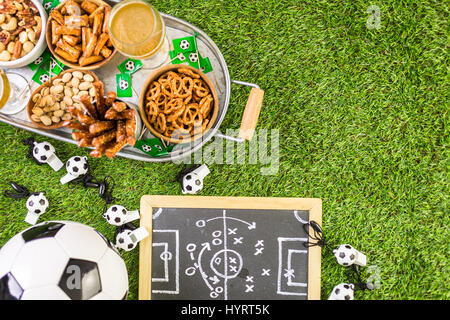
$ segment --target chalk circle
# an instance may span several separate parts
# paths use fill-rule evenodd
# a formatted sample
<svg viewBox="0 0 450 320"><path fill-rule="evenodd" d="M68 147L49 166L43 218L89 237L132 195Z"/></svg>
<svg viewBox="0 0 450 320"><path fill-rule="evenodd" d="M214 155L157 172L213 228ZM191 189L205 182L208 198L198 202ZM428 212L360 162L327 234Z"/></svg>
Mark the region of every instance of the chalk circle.
<svg viewBox="0 0 450 320"><path fill-rule="evenodd" d="M194 252L196 249L196 245L194 243L190 243L186 246L186 250L189 252Z"/></svg>
<svg viewBox="0 0 450 320"><path fill-rule="evenodd" d="M212 235L214 238L217 238L221 236L222 234L223 233L219 230L217 230L213 232Z"/></svg>
<svg viewBox="0 0 450 320"><path fill-rule="evenodd" d="M200 228L203 227L207 226L206 225L206 221L204 220L199 220L196 222L196 226Z"/></svg>
<svg viewBox="0 0 450 320"><path fill-rule="evenodd" d="M166 261L170 261L172 258L172 253L168 251L165 251L161 253L160 258L161 260Z"/></svg>
<svg viewBox="0 0 450 320"><path fill-rule="evenodd" d="M210 297L214 299L218 297L219 295L217 292L213 291L210 293Z"/></svg>
<svg viewBox="0 0 450 320"><path fill-rule="evenodd" d="M222 244L222 240L219 238L215 238L212 240L212 244L217 246Z"/></svg>
<svg viewBox="0 0 450 320"><path fill-rule="evenodd" d="M193 276L196 272L196 268L194 267L190 267L185 270L185 274L188 276Z"/></svg>
<svg viewBox="0 0 450 320"><path fill-rule="evenodd" d="M224 249L219 251L215 254L211 260L210 265L211 270L217 275L222 278L227 279L232 279L237 277L241 271L243 264L242 256L237 252L233 250L229 249ZM229 259L231 257L236 257L238 262L237 263L237 269L231 273L229 271L229 263L225 259L225 258ZM223 257L222 262L219 266L214 265L214 261L218 258ZM222 271L218 271L219 268Z"/></svg>
<svg viewBox="0 0 450 320"><path fill-rule="evenodd" d="M215 288L215 292L219 294L223 293L223 289L224 291L223 287L219 287L221 286Z"/></svg>

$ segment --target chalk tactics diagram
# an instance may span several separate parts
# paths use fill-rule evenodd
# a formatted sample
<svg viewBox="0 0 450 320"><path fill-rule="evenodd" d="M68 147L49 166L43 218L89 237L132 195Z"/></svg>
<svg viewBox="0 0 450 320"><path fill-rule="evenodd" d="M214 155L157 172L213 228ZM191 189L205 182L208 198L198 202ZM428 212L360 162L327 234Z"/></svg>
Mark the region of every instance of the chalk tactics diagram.
<svg viewBox="0 0 450 320"><path fill-rule="evenodd" d="M264 213L246 216L241 214L238 218L232 210L216 210L213 214L192 218L186 223L167 230L159 229L153 230L154 236L152 259L152 293L172 296L179 295L184 298L190 298L186 291L194 289L200 294L194 298L203 299L257 299L263 292L267 298L278 296L307 296L307 271L304 266L308 251L303 245L307 238L291 236L302 232L301 224L309 220L299 212L290 210L289 219L286 225L292 226L290 232L275 228L261 232L264 227ZM153 219L160 219L171 212L167 209L156 209ZM189 283L180 295L180 278L182 283Z"/></svg>

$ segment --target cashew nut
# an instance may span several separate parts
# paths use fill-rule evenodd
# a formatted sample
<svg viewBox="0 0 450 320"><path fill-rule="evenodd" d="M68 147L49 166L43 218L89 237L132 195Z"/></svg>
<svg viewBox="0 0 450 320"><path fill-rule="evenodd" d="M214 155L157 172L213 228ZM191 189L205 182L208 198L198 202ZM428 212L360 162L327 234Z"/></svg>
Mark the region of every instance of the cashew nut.
<svg viewBox="0 0 450 320"><path fill-rule="evenodd" d="M16 29L17 27L17 18L13 17L12 17L8 23L3 23L1 26L2 29L8 31L12 31Z"/></svg>

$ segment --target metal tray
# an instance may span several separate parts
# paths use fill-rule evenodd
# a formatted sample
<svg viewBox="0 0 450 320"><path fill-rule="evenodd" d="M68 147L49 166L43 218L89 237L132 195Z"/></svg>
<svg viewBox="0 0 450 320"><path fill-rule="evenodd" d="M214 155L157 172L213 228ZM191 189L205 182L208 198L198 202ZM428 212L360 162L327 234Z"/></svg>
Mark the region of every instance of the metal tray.
<svg viewBox="0 0 450 320"><path fill-rule="evenodd" d="M196 32L199 51L202 56L209 57L214 71L207 74L216 86L219 97L219 113L213 128L207 132L201 141L193 145L177 145L169 155L158 157L152 157L135 148L128 146L124 147L117 155L123 157L135 160L151 162L162 162L174 160L185 157L199 149L217 133L218 128L222 122L228 107L230 95L231 81L226 63L220 51L213 41L205 32L185 21L169 15L161 13L166 25L166 31L169 42L174 39L192 35ZM22 129L46 136L54 139L74 144L77 142L71 139L71 131L65 128L50 130L44 130L39 128L29 121L26 110L25 109L20 112L12 115L0 114L0 121ZM117 52L117 55L106 65L94 71L105 86L105 92L116 90L116 84L115 75L120 72L116 67L127 58ZM139 94L145 80L155 69L142 69L132 75L132 84L133 90ZM18 73L24 76L28 81L32 78L33 72L27 66L16 69L8 69L8 71ZM138 97L135 92L131 98L120 98L126 102L130 102L138 105ZM142 138L151 138L152 136L147 129ZM32 82L32 92L39 86L36 83ZM252 85L237 81L235 82L246 85Z"/></svg>

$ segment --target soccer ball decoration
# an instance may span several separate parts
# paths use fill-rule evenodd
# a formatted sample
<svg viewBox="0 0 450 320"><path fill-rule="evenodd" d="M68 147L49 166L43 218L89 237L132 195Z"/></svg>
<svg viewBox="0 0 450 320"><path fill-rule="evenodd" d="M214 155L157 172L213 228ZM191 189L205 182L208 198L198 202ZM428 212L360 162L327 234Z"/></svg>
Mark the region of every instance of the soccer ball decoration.
<svg viewBox="0 0 450 320"><path fill-rule="evenodd" d="M49 75L45 74L42 74L39 78L39 80L42 84L46 82L50 79Z"/></svg>
<svg viewBox="0 0 450 320"><path fill-rule="evenodd" d="M66 166L67 174L60 179L60 182L63 184L67 183L75 179L84 175L88 172L89 168L86 155L82 157L80 156L75 156L71 158L66 162Z"/></svg>
<svg viewBox="0 0 450 320"><path fill-rule="evenodd" d="M353 248L351 245L347 244L343 244L338 247L338 248L333 250L333 254L334 254L336 258L338 263L344 266L349 266L355 264L361 266L365 266L367 262L366 256L362 253Z"/></svg>
<svg viewBox="0 0 450 320"><path fill-rule="evenodd" d="M126 70L131 71L133 71L135 69L135 65L134 61L127 61L125 65Z"/></svg>
<svg viewBox="0 0 450 320"><path fill-rule="evenodd" d="M124 80L120 80L119 83L119 87L121 90L125 90L128 89L129 84L128 83L128 82Z"/></svg>
<svg viewBox="0 0 450 320"><path fill-rule="evenodd" d="M27 216L26 214L25 222L26 222L32 225L35 225L40 216L40 215L44 214L49 204L44 192L38 192L40 193L35 193L31 194L27 200L26 206L28 211Z"/></svg>
<svg viewBox="0 0 450 320"><path fill-rule="evenodd" d="M116 240L116 247L126 251L130 251L134 249L140 241L148 237L149 234L146 228L142 226L143 227L136 228L133 224L129 223L117 228L114 236Z"/></svg>
<svg viewBox="0 0 450 320"><path fill-rule="evenodd" d="M197 53L191 53L189 56L189 60L192 62L196 62L198 61L198 57Z"/></svg>
<svg viewBox="0 0 450 320"><path fill-rule="evenodd" d="M183 176L181 181L182 191L183 194L195 194L202 190L203 186L203 180L210 172L210 171L206 165L202 165L192 171L187 173Z"/></svg>
<svg viewBox="0 0 450 320"><path fill-rule="evenodd" d="M140 219L140 215L138 210L132 211L127 211L126 208L120 205L112 205L103 215L103 216L107 221L110 224L116 226L121 226L127 223Z"/></svg>
<svg viewBox="0 0 450 320"><path fill-rule="evenodd" d="M184 55L185 54L179 53L177 56L177 58L181 61L185 61L186 59Z"/></svg>
<svg viewBox="0 0 450 320"><path fill-rule="evenodd" d="M66 221L51 221L38 224L18 234L9 240L0 250L0 300L33 300L37 299L52 300L73 300L126 299L128 288L128 277L125 263L110 242L96 230L83 224Z"/></svg>
<svg viewBox="0 0 450 320"><path fill-rule="evenodd" d="M182 50L185 50L189 49L190 45L189 41L185 40L182 40L179 45Z"/></svg>
<svg viewBox="0 0 450 320"><path fill-rule="evenodd" d="M353 284L341 283L333 288L333 290L328 299L329 300L354 300L354 286Z"/></svg>
<svg viewBox="0 0 450 320"><path fill-rule="evenodd" d="M54 147L49 143L47 142L42 142L40 143L34 142L34 145L32 153L33 158L38 162L42 164L45 163L49 164L51 168L55 171L57 171L61 169L64 165L60 159L56 156Z"/></svg>
<svg viewBox="0 0 450 320"><path fill-rule="evenodd" d="M34 61L34 64L38 65L43 62L43 57L42 56L38 58ZM45 5L50 4L51 6L51 3L48 3Z"/></svg>

